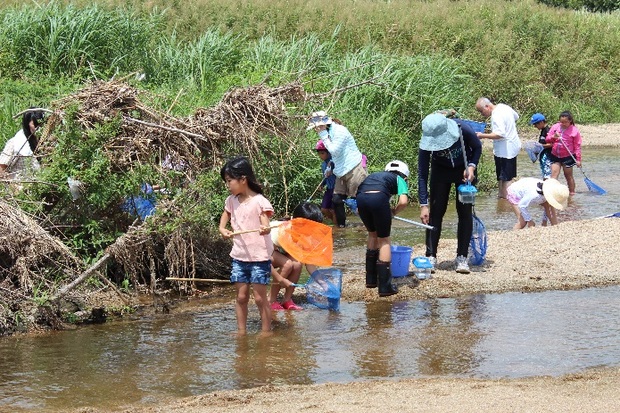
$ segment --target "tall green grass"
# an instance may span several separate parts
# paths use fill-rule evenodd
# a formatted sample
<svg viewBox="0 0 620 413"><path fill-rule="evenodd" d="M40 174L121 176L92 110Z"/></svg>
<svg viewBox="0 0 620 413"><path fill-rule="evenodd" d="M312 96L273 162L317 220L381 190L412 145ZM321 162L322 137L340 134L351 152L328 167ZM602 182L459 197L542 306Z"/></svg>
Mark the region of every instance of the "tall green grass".
<svg viewBox="0 0 620 413"><path fill-rule="evenodd" d="M0 69L11 67L10 73L15 73L17 69L29 69L60 77L80 75L85 77L89 74L100 77L108 77L116 72L124 73L133 70L143 62L146 54L151 46L152 34L161 31L161 14L140 15L126 9L105 10L95 4L82 9L72 5L64 6L55 1L37 6L28 5L20 8L4 10L0 18L2 22L0 30L4 53L0 55L14 60L0 60Z"/></svg>
<svg viewBox="0 0 620 413"><path fill-rule="evenodd" d="M138 9L150 10L155 6L166 11L167 21L177 29L182 38L195 39L201 32L215 27L243 35L250 39L259 39L268 34L282 41L314 34L323 41L330 40L337 29L337 50L354 51L372 44L384 52L402 55L439 54L461 60L472 78L476 95L485 95L510 104L525 115L538 111L556 113L570 108L581 122L617 121L620 117L620 109L613 102L620 98L620 66L611 64L612 57L620 55L620 14L595 14L547 7L533 0L516 1L498 0L455 1L449 0L388 0L195 0L190 3L165 0L142 1L135 0L131 3ZM108 0L107 4L118 4L117 0Z"/></svg>
<svg viewBox="0 0 620 413"><path fill-rule="evenodd" d="M480 94L508 103L525 115L539 110L551 114L570 108L581 122L613 121L620 118L620 109L614 103L620 96L620 66L611 63L620 53L620 14L596 14L551 8L530 0L517 2L501 0L454 1L391 0L197 0L190 2L163 0L121 2L117 0L103 0L97 3L73 2L65 7L59 2L3 10L0 32L0 73L18 77L24 67L40 68L55 75L94 74L104 77L111 73L143 70L154 83L188 81L203 89L222 90L216 84L222 76L241 81L238 70L245 71L248 58L256 71L250 78L256 81L259 71L271 71L272 79L280 80L290 73L308 72L322 63L373 45L384 54L401 56L436 55L461 60L474 86L470 106ZM241 44L256 41L256 48L274 49L286 44L291 52L274 60L262 51L239 60ZM298 50L314 47L313 53ZM298 56L305 56L306 61L297 61Z"/></svg>

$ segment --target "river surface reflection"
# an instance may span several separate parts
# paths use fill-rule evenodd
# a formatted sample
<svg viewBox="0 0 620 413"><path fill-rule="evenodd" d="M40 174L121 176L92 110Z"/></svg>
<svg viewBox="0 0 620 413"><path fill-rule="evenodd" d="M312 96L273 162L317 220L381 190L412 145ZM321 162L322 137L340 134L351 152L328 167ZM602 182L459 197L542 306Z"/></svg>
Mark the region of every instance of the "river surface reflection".
<svg viewBox="0 0 620 413"><path fill-rule="evenodd" d="M51 334L41 337L11 337L0 339L0 411L60 409L83 406L115 408L131 402L154 403L168 398L195 395L226 389L236 389L267 385L343 382L390 377L455 377L510 378L537 375L557 375L580 371L589 367L620 366L620 286L582 290L478 295L461 298L398 302L342 303L340 314L309 307L303 311L278 313L273 335L266 338L257 333L239 337L234 334L235 320L232 306L221 306L198 313L128 322L119 322ZM258 316L250 313L250 331L260 331Z"/></svg>

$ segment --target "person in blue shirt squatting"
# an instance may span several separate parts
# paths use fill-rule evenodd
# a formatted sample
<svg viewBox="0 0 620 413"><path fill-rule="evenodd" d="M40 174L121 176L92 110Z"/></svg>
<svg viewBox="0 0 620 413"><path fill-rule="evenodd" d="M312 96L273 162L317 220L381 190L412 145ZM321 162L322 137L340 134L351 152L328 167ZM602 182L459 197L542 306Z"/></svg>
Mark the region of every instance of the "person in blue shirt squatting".
<svg viewBox="0 0 620 413"><path fill-rule="evenodd" d="M333 172L336 177L336 183L334 189L333 201L338 228L344 228L346 223L346 214L344 204L347 197L355 197L360 184L368 175L362 164L362 154L356 144L355 140L347 128L331 118L324 111L312 112L307 130L315 129L324 145L331 155L334 163L334 168Z"/></svg>
<svg viewBox="0 0 620 413"><path fill-rule="evenodd" d="M420 216L422 222L435 227L435 230L426 230L426 254L433 266L432 273L437 262L437 250L441 233L442 223L450 197L450 191L453 183L456 191L459 185L467 181L476 184L476 176L475 171L483 150L481 142L472 128L460 119L449 119L438 112L425 117L422 123L422 137L419 144L418 167L418 196L421 209ZM472 204L465 204L459 201L457 195L456 208L458 214L456 271L465 274L470 272L467 259L473 226ZM460 139L461 130L468 164L466 166L463 154L463 144ZM429 165L430 167L430 198L428 192Z"/></svg>
<svg viewBox="0 0 620 413"><path fill-rule="evenodd" d="M402 161L394 160L386 165L385 171L372 173L358 186L357 201L359 215L368 232L366 259L366 288L378 288L379 296L388 296L398 293L397 288L392 283L392 278L390 266L391 260L391 250L390 239L392 216L403 210L408 205L408 190L407 179L409 175L409 167ZM391 195L398 195L398 201L396 207L392 209L390 203Z"/></svg>

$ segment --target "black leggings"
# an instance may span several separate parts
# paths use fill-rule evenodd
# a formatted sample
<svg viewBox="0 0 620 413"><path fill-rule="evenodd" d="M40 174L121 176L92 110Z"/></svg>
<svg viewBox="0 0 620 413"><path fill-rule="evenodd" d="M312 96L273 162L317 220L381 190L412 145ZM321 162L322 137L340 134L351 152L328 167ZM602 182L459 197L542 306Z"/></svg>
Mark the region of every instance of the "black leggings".
<svg viewBox="0 0 620 413"><path fill-rule="evenodd" d="M441 235L442 223L449 202L450 192L453 185L455 190L456 198L456 208L458 216L457 239L458 237L457 250L457 255L463 256L467 257L469 248L473 225L472 210L473 204L464 204L458 201L457 187L462 184L463 174L463 170L443 168L435 166L431 171L429 204L430 214L429 224L435 227L436 231L426 230L426 256L436 256L439 240Z"/></svg>
<svg viewBox="0 0 620 413"><path fill-rule="evenodd" d="M389 237L391 232L392 214L390 204L390 197L383 193L379 192L377 193L358 193L357 198L357 202L359 215L368 232L376 232L378 238L385 238Z"/></svg>

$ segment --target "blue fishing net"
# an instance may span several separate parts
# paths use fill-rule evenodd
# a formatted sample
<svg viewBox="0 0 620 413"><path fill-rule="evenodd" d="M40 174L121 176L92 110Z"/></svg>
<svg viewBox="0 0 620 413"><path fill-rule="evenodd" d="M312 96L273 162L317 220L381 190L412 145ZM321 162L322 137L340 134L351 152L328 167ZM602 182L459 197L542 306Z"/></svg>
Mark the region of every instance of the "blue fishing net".
<svg viewBox="0 0 620 413"><path fill-rule="evenodd" d="M358 211L357 202L355 198L346 198L344 202L349 208L353 214L358 215Z"/></svg>
<svg viewBox="0 0 620 413"><path fill-rule="evenodd" d="M593 192L597 194L603 195L607 193L607 191L590 180L584 173L584 181L589 191Z"/></svg>
<svg viewBox="0 0 620 413"><path fill-rule="evenodd" d="M473 216L473 226L472 235L470 240L469 253L469 260L472 265L482 265L486 259L487 245L487 235L485 227L482 221L478 218L474 211Z"/></svg>
<svg viewBox="0 0 620 413"><path fill-rule="evenodd" d="M335 268L326 268L324 269L319 269L313 272L309 280L305 286L308 302L322 309L326 309L334 311L339 311L339 307L342 287L342 274L340 270Z"/></svg>

